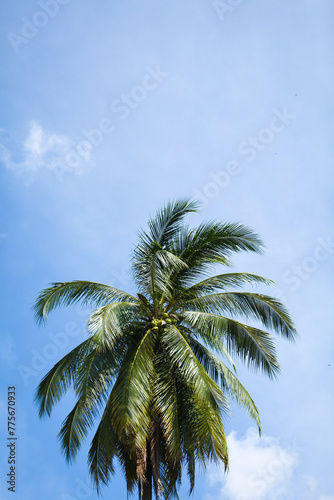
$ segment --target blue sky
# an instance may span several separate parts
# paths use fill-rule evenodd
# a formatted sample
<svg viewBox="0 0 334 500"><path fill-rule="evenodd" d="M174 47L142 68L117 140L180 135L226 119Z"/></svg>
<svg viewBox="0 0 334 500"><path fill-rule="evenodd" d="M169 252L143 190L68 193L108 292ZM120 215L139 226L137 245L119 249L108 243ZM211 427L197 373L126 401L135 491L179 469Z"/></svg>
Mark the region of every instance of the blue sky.
<svg viewBox="0 0 334 500"><path fill-rule="evenodd" d="M231 470L227 477L214 466L199 474L193 500L333 500L333 400L332 395L334 362L332 308L332 289L334 256L332 143L330 136L333 119L333 5L330 0L260 1L151 0L119 2L76 0L2 2L0 46L2 62L1 87L0 164L2 217L0 224L1 281L1 407L0 500L11 498L4 482L8 469L6 443L6 386L17 386L18 473L16 498L62 500L97 499L88 480L85 445L75 465L65 464L57 439L60 424L72 405L71 395L56 408L50 420L39 420L33 398L39 380L59 358L82 339L87 312L75 307L54 312L46 328L37 328L31 309L38 292L52 282L79 279L106 282L131 291L129 260L139 227L168 199L184 196L197 197L204 205L200 214L190 218L193 225L208 219L244 222L261 235L267 247L265 256L237 255L235 270L253 271L275 280L277 287L270 292L284 301L294 317L300 336L295 346L278 340L282 376L274 383L239 367L239 375L260 408L264 436L259 442L249 418L236 408L226 427L230 442ZM103 498L126 498L121 471L103 493ZM186 478L179 497L186 499L188 486Z"/></svg>

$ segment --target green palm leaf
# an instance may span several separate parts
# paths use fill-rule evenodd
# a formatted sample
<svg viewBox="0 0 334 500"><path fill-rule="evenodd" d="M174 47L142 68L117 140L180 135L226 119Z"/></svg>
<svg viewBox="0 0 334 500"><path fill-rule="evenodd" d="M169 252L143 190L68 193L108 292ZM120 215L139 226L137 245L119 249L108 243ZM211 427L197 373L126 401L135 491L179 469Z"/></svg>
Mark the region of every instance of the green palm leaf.
<svg viewBox="0 0 334 500"><path fill-rule="evenodd" d="M273 283L272 281L257 275L249 273L227 273L210 277L198 283L183 291L181 295L178 299L180 301L197 297L208 293L217 291L217 289L225 289L232 286L235 287L242 287L245 283L254 284L264 284L268 285Z"/></svg>
<svg viewBox="0 0 334 500"><path fill-rule="evenodd" d="M96 342L94 338L89 338L83 342L60 360L45 376L41 381L37 389L35 399L39 406L39 416L47 415L50 416L53 407L67 391L75 378L78 367L87 354L95 348Z"/></svg>
<svg viewBox="0 0 334 500"><path fill-rule="evenodd" d="M109 353L102 352L101 352L98 346L95 350L88 354L78 367L74 381L74 388L78 398L76 405L64 421L59 434L66 459L70 461L74 459L82 443L86 437L88 432L92 427L102 405L107 400L107 392L110 386L111 381L115 375L115 370L112 368L115 363L113 357Z"/></svg>
<svg viewBox="0 0 334 500"><path fill-rule="evenodd" d="M191 339L189 342L192 349L197 358L202 364L212 379L221 384L222 389L235 399L240 406L244 408L248 412L258 425L259 431L261 434L261 424L259 414L254 402L244 387L239 381L237 377L228 369L224 363L195 339Z"/></svg>
<svg viewBox="0 0 334 500"><path fill-rule="evenodd" d="M59 306L67 306L79 302L85 305L89 304L95 306L105 305L111 302L124 300L129 301L136 300L134 297L122 291L104 284L82 281L74 281L65 283L56 283L42 291L37 300L34 308L36 320L41 322L46 320L50 311Z"/></svg>
<svg viewBox="0 0 334 500"><path fill-rule="evenodd" d="M184 308L196 309L203 312L224 313L228 313L232 315L240 315L261 321L265 327L269 328L291 340L295 340L296 331L290 316L283 304L276 299L262 294L239 292L226 292L202 296L196 299L192 299L183 303Z"/></svg>
<svg viewBox="0 0 334 500"><path fill-rule="evenodd" d="M99 308L94 311L88 320L88 330L93 334L95 338L99 340L100 344L111 349L113 348L116 343L123 335L124 326L128 324L130 329L133 322L142 315L145 315L145 310L140 301L134 302L126 302L112 303Z"/></svg>
<svg viewBox="0 0 334 500"><path fill-rule="evenodd" d="M156 242L163 246L169 243L172 238L180 231L185 216L190 213L197 211L199 206L197 202L186 199L181 199L173 202L168 202L163 208L159 210L154 218L149 220L148 225L150 230L150 234L149 236L142 232L144 240Z"/></svg>
<svg viewBox="0 0 334 500"><path fill-rule="evenodd" d="M88 456L88 462L91 476L99 494L101 485L102 484L106 485L114 471L114 458L118 456L120 443L118 437L106 415L106 410L102 417L99 425L91 444Z"/></svg>
<svg viewBox="0 0 334 500"><path fill-rule="evenodd" d="M228 351L239 356L250 368L260 369L271 378L276 377L279 371L279 365L277 359L275 345L272 337L269 333L244 324L232 319L221 316L216 314L196 311L184 311L182 316L190 326L195 328L204 341L214 335L220 338L221 343L225 342Z"/></svg>
<svg viewBox="0 0 334 500"><path fill-rule="evenodd" d="M147 330L134 348L130 351L124 360L118 376L110 396L110 406L112 409L112 419L113 425L118 432L125 431L136 436L135 441L136 446L140 448L142 446L149 434L150 424L150 415L149 410L152 399L152 379L154 371L153 363L152 359L155 339L151 330Z"/></svg>

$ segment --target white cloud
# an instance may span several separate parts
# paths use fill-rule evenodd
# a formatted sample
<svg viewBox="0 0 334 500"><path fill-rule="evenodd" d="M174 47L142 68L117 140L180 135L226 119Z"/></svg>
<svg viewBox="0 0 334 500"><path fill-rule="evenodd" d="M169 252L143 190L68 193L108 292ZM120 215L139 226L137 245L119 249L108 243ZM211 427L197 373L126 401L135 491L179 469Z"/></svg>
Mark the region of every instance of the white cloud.
<svg viewBox="0 0 334 500"><path fill-rule="evenodd" d="M27 136L19 147L21 157L21 161L13 161L11 150L2 143L0 143L0 159L8 169L14 170L20 173L35 173L47 169L54 170L56 174L60 177L65 173L81 173L86 170L92 162L92 144L86 141L83 149L82 142L80 148L76 147L70 139L64 135L46 132L36 121L29 122L29 128Z"/></svg>
<svg viewBox="0 0 334 500"><path fill-rule="evenodd" d="M227 500L275 500L279 498L288 486L292 473L298 462L298 456L297 452L281 446L277 438L266 436L259 437L255 429L249 429L246 436L242 439L238 439L235 432L230 433L228 440L230 467L228 474L224 474L218 467L211 469L208 475L211 486L222 485L218 496L206 494L205 500L217 500L223 498Z"/></svg>

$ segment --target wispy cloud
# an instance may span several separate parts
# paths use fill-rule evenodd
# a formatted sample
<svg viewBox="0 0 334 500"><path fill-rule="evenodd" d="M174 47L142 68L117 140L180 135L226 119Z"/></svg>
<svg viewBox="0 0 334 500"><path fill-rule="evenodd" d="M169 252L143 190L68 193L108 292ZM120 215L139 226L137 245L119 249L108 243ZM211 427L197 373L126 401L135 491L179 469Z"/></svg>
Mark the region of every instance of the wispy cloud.
<svg viewBox="0 0 334 500"><path fill-rule="evenodd" d="M70 172L79 174L86 170L92 161L91 148L87 148L80 156L79 161L69 164L69 158L73 149L74 144L69 137L61 134L51 133L43 129L41 125L35 121L30 121L29 124L28 134L21 144L11 144L11 148L4 144L4 141L0 142L0 159L6 167L19 173L27 173L32 174L40 172L47 169L52 170L57 174L61 169ZM19 161L13 161L13 150L18 152L20 157Z"/></svg>
<svg viewBox="0 0 334 500"><path fill-rule="evenodd" d="M223 498L230 500L275 500L281 497L289 484L292 473L298 462L298 454L296 450L283 447L277 438L266 436L259 438L257 432L253 429L249 429L246 436L242 439L238 439L235 432L230 433L228 440L230 463L230 472L226 475L217 467L211 469L208 475L211 486L220 488L219 495L206 495L204 500L217 500Z"/></svg>

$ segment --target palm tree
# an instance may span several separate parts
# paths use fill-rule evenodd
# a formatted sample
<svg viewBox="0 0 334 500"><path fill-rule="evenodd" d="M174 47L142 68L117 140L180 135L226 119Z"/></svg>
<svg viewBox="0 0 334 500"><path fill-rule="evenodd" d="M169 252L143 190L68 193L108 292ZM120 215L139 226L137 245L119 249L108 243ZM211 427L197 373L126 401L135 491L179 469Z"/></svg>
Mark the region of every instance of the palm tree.
<svg viewBox="0 0 334 500"><path fill-rule="evenodd" d="M148 224L148 231L141 231L132 259L134 279L138 292L135 296L108 285L84 281L56 283L42 291L35 304L36 319L44 322L55 307L79 302L95 307L88 321L89 337L60 360L40 382L36 396L40 415L50 415L53 407L72 385L76 396L74 408L64 420L59 434L63 451L68 461L74 460L82 443L98 417L99 421L89 452L90 473L98 491L112 477L116 459L122 467L130 494L138 485L139 499L150 500L154 489L156 497L176 498L183 468L188 472L191 493L194 487L196 462L204 466L209 461L221 462L228 468L228 455L223 418L229 411L229 396L247 411L261 429L258 411L252 399L235 374L235 366L231 356L239 357L247 366L260 370L271 378L278 376L279 368L273 338L269 332L243 322L243 317L259 323L263 327L292 340L296 334L290 315L282 304L270 296L241 290L244 285L269 284L269 280L255 274L235 272L209 276L217 265L229 266L232 252L249 251L262 253L263 246L257 235L241 224L207 222L192 230L184 223L185 215L198 210L198 204L189 200L179 200L167 204Z"/></svg>

